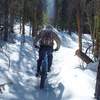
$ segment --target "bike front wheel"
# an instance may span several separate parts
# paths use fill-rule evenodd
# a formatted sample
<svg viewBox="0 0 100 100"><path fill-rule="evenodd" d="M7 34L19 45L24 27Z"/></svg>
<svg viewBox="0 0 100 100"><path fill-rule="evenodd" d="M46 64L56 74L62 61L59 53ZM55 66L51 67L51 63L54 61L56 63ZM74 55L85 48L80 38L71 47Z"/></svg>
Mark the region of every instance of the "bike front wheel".
<svg viewBox="0 0 100 100"><path fill-rule="evenodd" d="M43 89L45 85L46 75L47 74L42 74L41 77L40 85L40 89Z"/></svg>

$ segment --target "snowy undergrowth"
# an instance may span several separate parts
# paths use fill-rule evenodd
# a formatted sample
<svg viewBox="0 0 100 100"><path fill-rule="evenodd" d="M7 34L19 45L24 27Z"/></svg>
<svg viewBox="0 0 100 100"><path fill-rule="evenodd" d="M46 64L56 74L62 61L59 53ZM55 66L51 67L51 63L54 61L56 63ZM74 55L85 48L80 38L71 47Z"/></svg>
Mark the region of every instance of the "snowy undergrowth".
<svg viewBox="0 0 100 100"><path fill-rule="evenodd" d="M52 68L50 73L48 73L48 79L47 77L46 88L43 90L38 89L39 85L39 77L38 80L35 76L36 70L36 61L38 58L38 50L34 49L33 45L32 44L32 38L29 34L26 34L25 38L26 42L23 44L21 43L22 37L19 33L18 29L19 29L17 25L15 28L16 35L15 44L8 44L7 42L7 48L3 50L8 56L10 60L10 69L9 66L9 61L6 56L2 53L0 51L0 84L2 84L6 83L4 87L5 87L5 90L2 89L3 93L0 94L0 100L94 100L93 98L95 89L95 85L96 73L93 68L98 65L96 64L92 64L92 63L88 65L86 70L82 70L80 67L80 63L82 62L75 54L75 52L78 48L78 37L76 33L73 33L71 36L67 34L61 32L59 35L61 39L62 42L60 50L56 52L54 52L54 56L53 61ZM27 33L29 32L29 28L27 27L26 26L26 31ZM91 67L92 65L92 69L91 71Z"/></svg>

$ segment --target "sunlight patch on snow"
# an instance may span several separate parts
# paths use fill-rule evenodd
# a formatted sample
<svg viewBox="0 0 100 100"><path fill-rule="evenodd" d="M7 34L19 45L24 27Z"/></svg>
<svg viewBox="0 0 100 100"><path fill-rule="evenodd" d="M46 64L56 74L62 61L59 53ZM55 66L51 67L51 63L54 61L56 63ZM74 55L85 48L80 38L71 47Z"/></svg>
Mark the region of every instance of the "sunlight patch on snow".
<svg viewBox="0 0 100 100"><path fill-rule="evenodd" d="M15 61L19 60L19 53L17 52L13 52L13 54L11 54L10 58L11 60L15 60Z"/></svg>
<svg viewBox="0 0 100 100"><path fill-rule="evenodd" d="M66 74L62 75L63 81L64 79L64 83L67 89L68 87L70 90L71 92L72 90L73 95L78 96L92 96L94 92L94 87L92 87L94 82L95 81L91 78L92 79L87 78L87 74L86 76L81 70L77 70L77 68L75 72L75 70L71 71L73 70L69 71L70 70L66 71ZM90 84L91 82L91 86ZM68 77L69 76L71 77Z"/></svg>
<svg viewBox="0 0 100 100"><path fill-rule="evenodd" d="M59 80L63 81L63 83L66 89L69 89L72 93L73 97L74 95L78 97L78 96L83 97L93 96L94 92L94 81L95 79L93 77L95 75L93 74L92 73L93 72L91 72L87 74L83 73L85 72L80 69L76 68L76 66L79 66L80 59L76 56L75 55L75 48L73 49L61 47L59 51L55 54L53 55L55 55L54 60L54 66L56 71L58 68L60 73L59 74L61 79ZM93 76L89 76L91 73L93 75ZM57 59L56 61L56 58L59 58L59 60ZM90 84L91 82L91 86ZM72 100L74 100L73 98Z"/></svg>
<svg viewBox="0 0 100 100"><path fill-rule="evenodd" d="M21 35L20 30L20 24L16 24L14 27L14 29L15 33L19 34L20 33ZM25 25L25 34L28 35L29 35L30 31L30 27L27 23L27 25Z"/></svg>

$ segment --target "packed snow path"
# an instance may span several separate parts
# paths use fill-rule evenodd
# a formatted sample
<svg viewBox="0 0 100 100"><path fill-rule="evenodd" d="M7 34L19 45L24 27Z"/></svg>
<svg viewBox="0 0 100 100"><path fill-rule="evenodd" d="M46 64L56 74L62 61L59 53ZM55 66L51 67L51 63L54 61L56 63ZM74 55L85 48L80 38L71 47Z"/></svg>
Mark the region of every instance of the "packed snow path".
<svg viewBox="0 0 100 100"><path fill-rule="evenodd" d="M6 62L4 63L0 62L1 65L0 70L0 77L1 83L4 83L8 81L9 80L13 83L5 85L5 89L1 95L0 93L0 100L94 100L93 98L95 86L95 82L96 72L94 72L89 69L83 70L80 68L80 64L81 60L76 56L75 55L75 51L78 47L77 40L77 35L73 33L73 36L71 37L68 35L64 34L60 35L61 37L62 43L61 47L59 51L53 53L54 56L53 61L52 68L50 73L48 73L48 77L46 82L46 86L44 90L40 90L39 87L39 78L37 78L35 77L36 69L36 61L38 58L38 53L32 46L32 38L28 35L25 36L26 42L23 44L21 44L22 37L19 35L17 36L15 44L9 44L8 43L6 52L10 59L10 68L11 69L7 70L7 65L8 67L7 61L1 55L0 61L2 60ZM3 69L2 67L3 65Z"/></svg>

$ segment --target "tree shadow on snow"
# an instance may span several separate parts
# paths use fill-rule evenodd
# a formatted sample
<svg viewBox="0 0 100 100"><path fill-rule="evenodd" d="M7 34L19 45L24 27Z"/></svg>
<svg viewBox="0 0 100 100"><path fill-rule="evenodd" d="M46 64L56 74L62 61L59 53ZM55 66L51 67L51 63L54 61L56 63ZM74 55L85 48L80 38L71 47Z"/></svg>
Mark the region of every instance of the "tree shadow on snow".
<svg viewBox="0 0 100 100"><path fill-rule="evenodd" d="M17 70L18 69L21 71L26 72L24 71L32 70L34 66L35 64L36 66L36 59L35 55L33 51L30 52L30 48L26 46L22 43L21 42L19 53L19 59L16 61L14 61L12 60L11 66L13 66L13 69Z"/></svg>

